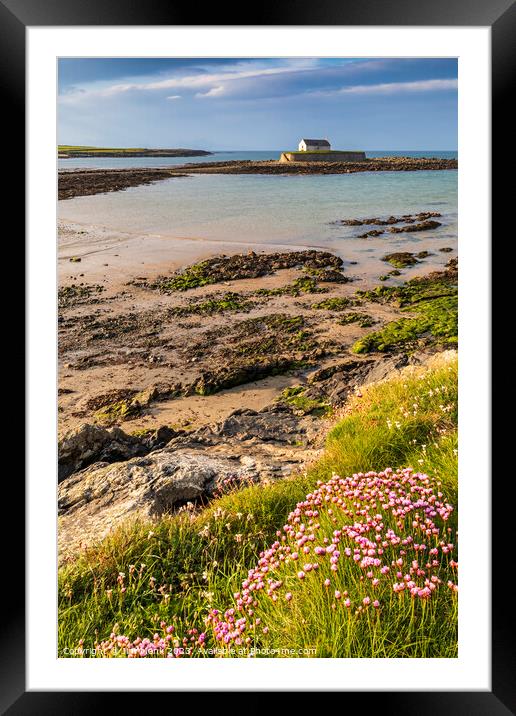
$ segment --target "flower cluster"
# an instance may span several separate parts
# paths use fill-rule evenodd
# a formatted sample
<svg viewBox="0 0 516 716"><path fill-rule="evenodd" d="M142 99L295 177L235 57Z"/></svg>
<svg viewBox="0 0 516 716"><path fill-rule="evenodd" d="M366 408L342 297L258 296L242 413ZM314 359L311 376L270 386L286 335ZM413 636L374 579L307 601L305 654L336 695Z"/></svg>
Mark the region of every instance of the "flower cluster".
<svg viewBox="0 0 516 716"><path fill-rule="evenodd" d="M204 632L200 632L194 628L190 628L182 638L176 634L174 625L169 625L164 621L160 622L161 633L155 633L152 639L138 637L132 641L126 636L117 634L115 630L110 634L109 639L95 643L95 653L100 656L107 657L125 656L129 658L144 658L154 656L168 658L179 658L192 655L196 649L203 648L206 636Z"/></svg>
<svg viewBox="0 0 516 716"><path fill-rule="evenodd" d="M251 486L255 483L255 479L249 475L235 474L227 477L222 480L218 481L217 485L213 493L213 497L217 498L222 496L239 490L245 487Z"/></svg>
<svg viewBox="0 0 516 716"><path fill-rule="evenodd" d="M235 605L224 612L212 608L206 621L220 645L248 645L256 634L267 634L269 629L256 614L265 599L295 607L297 593L301 599L306 580L318 580L334 610L338 604L358 617L370 607L379 614L384 606L387 610L392 598L409 598L424 603L433 598L443 584L454 593L458 590L455 581L448 579L451 570L457 570L458 564L452 557L455 546L450 540L451 528L446 525L454 507L444 502L441 491L435 492L429 476L406 469L395 472L390 468L382 472L359 473L347 478L334 476L326 483L318 482L317 489L297 505L270 548L262 552L256 566L250 570L239 592L235 593Z"/></svg>

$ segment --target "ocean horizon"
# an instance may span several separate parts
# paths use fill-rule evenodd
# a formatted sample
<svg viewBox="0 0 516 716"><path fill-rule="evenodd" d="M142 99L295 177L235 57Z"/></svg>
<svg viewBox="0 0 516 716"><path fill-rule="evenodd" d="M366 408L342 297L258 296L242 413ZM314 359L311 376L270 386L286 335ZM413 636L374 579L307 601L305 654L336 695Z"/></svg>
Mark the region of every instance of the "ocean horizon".
<svg viewBox="0 0 516 716"><path fill-rule="evenodd" d="M242 161L246 160L255 161L278 160L282 151L293 151L286 149L281 150L212 150L212 155L193 157L97 157L58 159L58 170L82 169L139 168L177 166L182 164L201 163L212 161ZM458 158L458 152L449 150L364 150L367 157L376 158L388 156L430 157L443 158Z"/></svg>

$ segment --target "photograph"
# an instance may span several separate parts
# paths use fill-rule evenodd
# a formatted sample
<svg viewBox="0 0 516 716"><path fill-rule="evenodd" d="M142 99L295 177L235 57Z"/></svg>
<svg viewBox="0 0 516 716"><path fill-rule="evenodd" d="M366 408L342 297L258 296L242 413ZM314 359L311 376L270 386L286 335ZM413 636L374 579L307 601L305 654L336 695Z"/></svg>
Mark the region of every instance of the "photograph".
<svg viewBox="0 0 516 716"><path fill-rule="evenodd" d="M459 250L458 241L458 102L461 86L458 57L342 56L57 57L57 322L58 346L57 430L58 658L458 659L459 562L458 417Z"/></svg>

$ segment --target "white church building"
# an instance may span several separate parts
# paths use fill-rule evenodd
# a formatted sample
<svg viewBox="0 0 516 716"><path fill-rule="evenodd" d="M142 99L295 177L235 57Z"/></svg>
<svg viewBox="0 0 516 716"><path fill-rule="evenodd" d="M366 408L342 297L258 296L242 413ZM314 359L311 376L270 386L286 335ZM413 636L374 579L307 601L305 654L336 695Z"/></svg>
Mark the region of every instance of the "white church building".
<svg viewBox="0 0 516 716"><path fill-rule="evenodd" d="M329 141L325 139L310 139L302 138L299 143L299 151L318 151L322 150L329 151L331 150L331 146Z"/></svg>

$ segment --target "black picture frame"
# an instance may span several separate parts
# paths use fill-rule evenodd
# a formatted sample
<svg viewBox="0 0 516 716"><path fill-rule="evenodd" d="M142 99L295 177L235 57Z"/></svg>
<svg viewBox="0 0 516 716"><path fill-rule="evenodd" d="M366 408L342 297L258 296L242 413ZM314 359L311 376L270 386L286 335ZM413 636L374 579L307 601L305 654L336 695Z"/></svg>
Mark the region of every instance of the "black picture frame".
<svg viewBox="0 0 516 716"><path fill-rule="evenodd" d="M431 3L416 3L412 0L320 0L316 4L301 0L292 3L255 5L252 16L235 22L235 14L219 4L204 5L201 14L198 7L148 0L0 0L0 48L5 130L10 140L4 143L2 153L10 168L13 206L23 201L21 189L24 185L25 103L25 30L33 26L221 25L490 26L492 35L492 82L493 176L497 178L492 196L493 217L502 217L509 204L510 181L501 179L502 164L511 163L506 151L510 148L514 119L510 107L516 27L516 5L510 0L435 0ZM512 569L504 549L495 546L510 541L511 520L501 519L501 508L508 503L515 478L499 469L493 459L493 476L500 475L492 483L492 544L492 574L501 576L492 584L492 690L488 692L368 692L366 707L396 714L439 714L500 716L516 712L515 663L511 628L514 624L514 599L505 583L508 570ZM21 562L23 558L19 512L5 510L17 535L16 548L4 549L3 585L16 574L16 588L6 587L2 590L8 602L0 622L1 644L0 707L2 714L84 714L100 707L105 710L113 706L118 694L87 692L27 692L25 685L25 614ZM492 298L501 304L503 285L511 285L509 261L493 283ZM23 505L23 483L18 474L10 478L16 504ZM505 369L498 354L492 356L493 375ZM363 701L363 694L346 693L346 709L356 696ZM24 209L19 208L17 234L21 234ZM139 704L142 694L134 693L131 697L133 709ZM493 394L493 415L497 414L498 402ZM503 430L498 423L497 436Z"/></svg>

